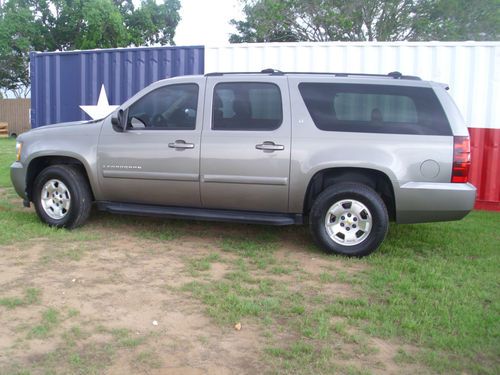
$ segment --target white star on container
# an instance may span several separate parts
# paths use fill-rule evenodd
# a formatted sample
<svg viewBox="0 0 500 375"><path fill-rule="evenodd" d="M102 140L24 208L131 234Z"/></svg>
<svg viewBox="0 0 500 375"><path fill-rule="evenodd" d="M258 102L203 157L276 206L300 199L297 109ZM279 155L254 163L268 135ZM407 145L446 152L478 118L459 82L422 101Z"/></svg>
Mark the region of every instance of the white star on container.
<svg viewBox="0 0 500 375"><path fill-rule="evenodd" d="M119 107L118 105L110 105L107 96L106 91L104 85L102 85L98 100L97 105L81 105L80 108L86 113L94 120L105 118L107 116Z"/></svg>

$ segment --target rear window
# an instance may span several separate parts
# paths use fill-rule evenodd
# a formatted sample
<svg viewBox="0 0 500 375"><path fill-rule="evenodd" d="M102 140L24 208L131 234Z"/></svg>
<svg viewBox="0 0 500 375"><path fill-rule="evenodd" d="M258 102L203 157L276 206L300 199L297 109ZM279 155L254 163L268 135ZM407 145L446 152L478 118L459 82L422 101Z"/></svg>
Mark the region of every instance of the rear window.
<svg viewBox="0 0 500 375"><path fill-rule="evenodd" d="M375 133L406 134L437 135L451 135L451 129L444 112L433 90L429 88L397 86L353 84L318 83L300 83L299 87L300 93L315 124L319 129L326 131L360 132Z"/></svg>

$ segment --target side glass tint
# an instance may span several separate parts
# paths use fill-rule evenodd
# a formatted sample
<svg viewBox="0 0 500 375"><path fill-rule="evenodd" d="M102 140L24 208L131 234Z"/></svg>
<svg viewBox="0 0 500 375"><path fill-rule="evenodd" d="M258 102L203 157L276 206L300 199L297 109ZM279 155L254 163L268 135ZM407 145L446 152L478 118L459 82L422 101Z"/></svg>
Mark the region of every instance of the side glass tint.
<svg viewBox="0 0 500 375"><path fill-rule="evenodd" d="M161 87L147 94L129 107L128 113L127 128L132 129L179 130L194 130L196 126L196 122L198 102L198 85L194 84L179 84Z"/></svg>
<svg viewBox="0 0 500 375"><path fill-rule="evenodd" d="M277 129L281 125L283 118L282 101L280 89L277 85L271 83L249 82L218 83L214 89L212 120L212 129L217 130L262 131L269 131Z"/></svg>
<svg viewBox="0 0 500 375"><path fill-rule="evenodd" d="M326 131L381 133L402 134L438 135L451 135L451 128L441 105L432 88L373 84L299 83L299 90L309 112L317 128Z"/></svg>

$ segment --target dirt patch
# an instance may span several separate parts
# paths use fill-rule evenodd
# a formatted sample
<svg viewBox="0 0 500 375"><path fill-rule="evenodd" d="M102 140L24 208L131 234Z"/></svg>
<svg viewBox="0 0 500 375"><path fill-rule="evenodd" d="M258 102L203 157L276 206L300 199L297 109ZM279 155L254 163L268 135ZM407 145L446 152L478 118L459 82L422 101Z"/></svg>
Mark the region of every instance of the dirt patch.
<svg viewBox="0 0 500 375"><path fill-rule="evenodd" d="M219 280L223 278L227 273L230 267L226 264L217 262L212 264L210 269L209 272L209 277L213 280Z"/></svg>
<svg viewBox="0 0 500 375"><path fill-rule="evenodd" d="M63 333L75 325L93 335L88 340L98 342L109 336L100 336L96 332L101 326L110 331L124 329L131 332L134 339L149 337L146 345L154 351L159 359L160 369L150 368L148 362L138 367L148 367L148 373L162 374L175 373L195 374L222 373L254 373L262 371L262 363L258 360L261 340L257 329L248 327L238 332L231 328L218 326L203 314L204 308L197 302L188 298L175 289L194 279L184 272L186 255L197 256L205 255L214 250L203 241L170 241L165 243L142 241L134 237L126 236L116 240L93 244L93 250L78 260L56 258L42 263L40 258L50 250L50 244L42 242L23 246L22 252L17 245L0 248L3 261L0 265L0 287L3 292L10 290L12 295L21 295L24 283L42 288L42 303L31 306L18 307L11 312L0 305L0 368L14 362L26 365L54 351L61 343ZM38 323L43 312L48 307L59 312L59 324L42 340L28 339L29 333ZM141 353L138 347L133 351L118 349L111 367L106 371L110 374L136 373L138 368L132 359L135 352ZM228 269L227 263L214 262L206 277L216 280L223 278ZM58 249L72 247L69 242ZM75 317L68 317L69 311L74 311Z"/></svg>
<svg viewBox="0 0 500 375"><path fill-rule="evenodd" d="M98 223L102 218L89 224L102 240L59 241L57 247L42 238L0 248L0 296L22 296L26 287L40 288L40 301L10 309L0 305L0 374L12 368L28 368L34 375L51 371L71 373L84 371L111 374L139 373L156 374L246 374L265 373L273 369L263 358L264 349L271 343L284 346L289 338L288 327L264 326L250 319L242 320L242 330L236 331L231 324L217 324L206 315L206 305L180 289L192 281L204 282L220 281L237 270L239 260L253 267L247 270L255 280L275 280L307 296L312 291L329 299L357 297L352 285L327 277L339 270L348 275L363 271L363 265L325 256L304 246L305 238L300 233L280 242L276 251L269 255L275 261L262 269L256 268L254 261L221 248L221 233L237 238L259 238L260 227L195 223L194 228L199 235L182 229L182 236L160 241L150 234L124 230L130 223L118 229L106 228ZM340 364L373 365L383 363L383 370L396 373L401 367L393 361L397 348L374 340L372 346L378 347L377 354L338 360ZM208 259L209 266L190 274L189 265L196 259ZM152 221L152 228L160 224ZM260 287L258 283L247 286Z"/></svg>
<svg viewBox="0 0 500 375"><path fill-rule="evenodd" d="M287 241L282 243L279 249L276 253L276 258L280 261L284 261L293 263L300 265L300 269L307 273L315 275L325 272L332 272L332 270L340 270L348 274L353 274L367 270L367 265L352 260L329 256L318 252L309 250L299 243Z"/></svg>
<svg viewBox="0 0 500 375"><path fill-rule="evenodd" d="M312 288L316 288L322 294L332 299L336 299L341 298L341 299L354 298L359 297L359 293L358 293L353 289L352 285L344 283L332 283L317 285L310 282L305 284L310 286Z"/></svg>

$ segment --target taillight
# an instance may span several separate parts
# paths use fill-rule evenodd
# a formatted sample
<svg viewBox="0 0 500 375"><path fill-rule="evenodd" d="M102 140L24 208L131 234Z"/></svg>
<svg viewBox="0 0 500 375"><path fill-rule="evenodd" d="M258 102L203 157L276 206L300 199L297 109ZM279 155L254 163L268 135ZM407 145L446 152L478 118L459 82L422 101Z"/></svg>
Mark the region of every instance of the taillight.
<svg viewBox="0 0 500 375"><path fill-rule="evenodd" d="M455 136L454 141L453 164L451 182L454 183L464 183L468 182L468 178L471 161L470 156L470 140L468 136Z"/></svg>

